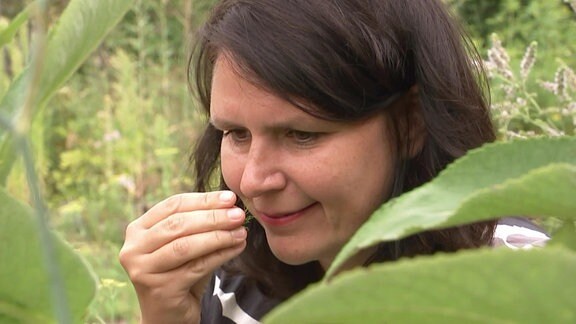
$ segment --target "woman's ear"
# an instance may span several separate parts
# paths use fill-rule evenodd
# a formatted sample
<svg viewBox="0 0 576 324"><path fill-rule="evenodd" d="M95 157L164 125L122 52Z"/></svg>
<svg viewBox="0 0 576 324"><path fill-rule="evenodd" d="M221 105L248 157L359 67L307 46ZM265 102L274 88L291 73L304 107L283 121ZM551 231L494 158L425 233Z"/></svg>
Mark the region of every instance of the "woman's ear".
<svg viewBox="0 0 576 324"><path fill-rule="evenodd" d="M402 150L401 151L404 159L409 159L413 158L420 153L423 148L427 136L426 125L422 109L419 93L418 85L413 85L407 92L403 94L401 98L395 105L395 112L397 115L398 128L400 137L399 140Z"/></svg>

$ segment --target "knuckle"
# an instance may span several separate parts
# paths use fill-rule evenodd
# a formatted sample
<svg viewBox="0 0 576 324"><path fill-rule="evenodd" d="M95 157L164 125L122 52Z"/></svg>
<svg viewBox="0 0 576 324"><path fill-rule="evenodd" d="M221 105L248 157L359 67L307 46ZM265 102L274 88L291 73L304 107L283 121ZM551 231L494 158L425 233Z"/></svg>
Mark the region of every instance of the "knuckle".
<svg viewBox="0 0 576 324"><path fill-rule="evenodd" d="M140 268L131 268L126 271L131 281L135 284L142 286L147 284L147 282L145 274Z"/></svg>
<svg viewBox="0 0 576 324"><path fill-rule="evenodd" d="M129 262L129 254L125 248L123 247L118 254L118 258L121 265L125 268Z"/></svg>
<svg viewBox="0 0 576 324"><path fill-rule="evenodd" d="M188 239L184 237L176 240L172 242L172 249L175 256L179 257L187 254L190 249L189 243Z"/></svg>
<svg viewBox="0 0 576 324"><path fill-rule="evenodd" d="M126 273L132 282L137 283L141 283L145 282L145 274L142 268L136 264L138 263L133 260L132 254L122 249L119 254L120 263L124 269Z"/></svg>
<svg viewBox="0 0 576 324"><path fill-rule="evenodd" d="M214 231L213 233L215 241L219 243L223 243L224 241L224 239L221 231Z"/></svg>
<svg viewBox="0 0 576 324"><path fill-rule="evenodd" d="M182 224L183 222L182 215L178 214L174 214L166 218L163 225L165 229L171 232L177 232L182 229Z"/></svg>
<svg viewBox="0 0 576 324"><path fill-rule="evenodd" d="M223 247L227 247L234 243L235 241L234 237L232 236L231 232L227 231L217 230L218 231L213 231L214 238L217 243L218 246Z"/></svg>
<svg viewBox="0 0 576 324"><path fill-rule="evenodd" d="M125 229L125 237L127 237L133 233L138 230L138 225L137 227L136 221L133 221L128 224Z"/></svg>
<svg viewBox="0 0 576 324"><path fill-rule="evenodd" d="M203 206L205 206L205 207L210 205L209 196L209 195L210 194L206 193L204 194L203 195Z"/></svg>
<svg viewBox="0 0 576 324"><path fill-rule="evenodd" d="M189 271L193 272L191 273L202 274L208 271L208 264L206 258L202 257L189 262L187 267Z"/></svg>
<svg viewBox="0 0 576 324"><path fill-rule="evenodd" d="M134 250L133 245L128 243L126 241L118 253L118 258L121 265L127 270L128 266L132 264L134 259L135 259L135 254Z"/></svg>
<svg viewBox="0 0 576 324"><path fill-rule="evenodd" d="M177 212L179 209L182 203L182 195L174 195L165 200L163 206L167 213L171 214Z"/></svg>
<svg viewBox="0 0 576 324"><path fill-rule="evenodd" d="M212 210L211 210L205 214L206 221L210 226L215 227L218 223L216 212L213 208Z"/></svg>

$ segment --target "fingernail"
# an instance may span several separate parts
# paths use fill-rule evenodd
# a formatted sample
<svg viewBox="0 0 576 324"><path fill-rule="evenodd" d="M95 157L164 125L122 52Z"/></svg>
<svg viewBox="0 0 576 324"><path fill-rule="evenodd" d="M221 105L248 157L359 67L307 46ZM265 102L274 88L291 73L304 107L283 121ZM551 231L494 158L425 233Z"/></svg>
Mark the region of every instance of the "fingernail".
<svg viewBox="0 0 576 324"><path fill-rule="evenodd" d="M239 208L232 208L234 209L229 209L227 212L227 216L228 216L230 220L236 221L242 219L243 215L243 211Z"/></svg>
<svg viewBox="0 0 576 324"><path fill-rule="evenodd" d="M227 202L232 201L235 195L233 192L229 191L225 191L221 193L220 194L219 199L224 202Z"/></svg>
<svg viewBox="0 0 576 324"><path fill-rule="evenodd" d="M237 239L244 239L246 236L247 231L243 228L245 227L239 227L241 228L236 229L231 232L232 237L236 238Z"/></svg>

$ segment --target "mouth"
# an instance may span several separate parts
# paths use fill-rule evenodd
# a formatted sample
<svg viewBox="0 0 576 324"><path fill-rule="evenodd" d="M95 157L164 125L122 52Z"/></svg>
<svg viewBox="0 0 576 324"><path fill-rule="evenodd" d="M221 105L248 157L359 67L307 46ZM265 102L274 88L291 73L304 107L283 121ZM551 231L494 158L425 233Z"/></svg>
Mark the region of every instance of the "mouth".
<svg viewBox="0 0 576 324"><path fill-rule="evenodd" d="M309 210L318 205L318 202L315 202L299 210L291 212L285 213L273 213L269 214L262 212L257 213L259 219L263 222L270 225L277 226L286 225L293 222L301 217L306 214Z"/></svg>

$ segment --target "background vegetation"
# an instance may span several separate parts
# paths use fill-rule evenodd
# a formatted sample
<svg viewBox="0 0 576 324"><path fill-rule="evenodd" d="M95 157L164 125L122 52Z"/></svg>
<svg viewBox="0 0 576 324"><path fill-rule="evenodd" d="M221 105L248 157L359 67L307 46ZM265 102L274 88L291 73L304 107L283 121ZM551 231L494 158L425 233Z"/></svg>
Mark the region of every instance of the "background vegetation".
<svg viewBox="0 0 576 324"><path fill-rule="evenodd" d="M194 29L202 20L213 0L137 0L134 7L89 59L55 96L34 122L31 133L37 165L50 212L50 223L91 263L99 279L99 288L88 317L90 323L137 323L137 303L130 283L117 261L117 254L122 243L125 225L156 202L171 194L187 190L191 182L187 157L202 124L186 81L187 56ZM446 0L468 28L486 62L492 87L492 106L501 141L519 137L574 135L576 124L576 18L574 1L500 0L482 2L471 0ZM32 21L20 29L13 41L3 46L0 53L0 98L16 76L25 67L30 53L30 32L35 26ZM23 168L18 163L5 181L11 195L26 201L29 195ZM0 31L31 1L0 1ZM49 17L53 20L60 16L68 1L54 0L49 3ZM552 230L554 223L546 223Z"/></svg>

